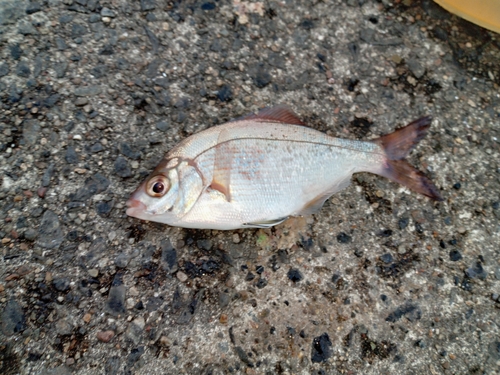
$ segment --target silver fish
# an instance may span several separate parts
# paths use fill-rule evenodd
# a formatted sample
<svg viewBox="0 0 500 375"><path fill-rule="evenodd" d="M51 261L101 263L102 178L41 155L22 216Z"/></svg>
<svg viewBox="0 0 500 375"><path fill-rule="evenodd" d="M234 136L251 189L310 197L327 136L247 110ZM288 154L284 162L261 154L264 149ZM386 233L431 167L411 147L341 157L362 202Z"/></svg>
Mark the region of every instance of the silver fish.
<svg viewBox="0 0 500 375"><path fill-rule="evenodd" d="M423 117L396 131L372 141L358 141L335 138L305 126L289 107L281 105L222 125L213 127L188 137L169 152L152 173L137 189L127 202L127 215L145 220L159 222L178 227L226 230L240 228L273 226L280 223L290 216L305 215L317 212L331 195L347 187L354 172L370 172L386 177L435 200L441 200L439 191L430 180L404 160L409 151L424 137L431 123L431 117Z"/></svg>

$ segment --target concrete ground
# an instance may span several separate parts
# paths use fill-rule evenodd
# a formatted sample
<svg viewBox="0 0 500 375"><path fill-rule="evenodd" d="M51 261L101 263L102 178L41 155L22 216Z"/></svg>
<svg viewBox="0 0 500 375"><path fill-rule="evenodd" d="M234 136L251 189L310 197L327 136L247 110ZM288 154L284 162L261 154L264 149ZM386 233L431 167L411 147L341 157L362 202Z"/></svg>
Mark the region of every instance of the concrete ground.
<svg viewBox="0 0 500 375"><path fill-rule="evenodd" d="M0 374L500 374L500 161L500 37L449 14L429 0L417 1L323 0L243 1L91 0L0 1L0 239ZM410 156L410 161L430 176L445 199L436 203L376 175L356 174L350 187L329 199L318 215L292 219L272 229L231 231L185 230L126 217L125 200L168 150L184 138L203 129L278 103L288 103L309 126L337 137L371 140L428 113L434 117L430 133Z"/></svg>

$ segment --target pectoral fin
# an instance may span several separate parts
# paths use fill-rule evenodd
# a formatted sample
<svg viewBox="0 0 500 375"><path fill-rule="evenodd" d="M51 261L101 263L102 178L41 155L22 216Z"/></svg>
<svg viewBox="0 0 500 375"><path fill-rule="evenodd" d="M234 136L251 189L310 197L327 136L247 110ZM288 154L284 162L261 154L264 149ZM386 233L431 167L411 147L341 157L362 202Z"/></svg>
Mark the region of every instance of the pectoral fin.
<svg viewBox="0 0 500 375"><path fill-rule="evenodd" d="M219 176L219 180L215 175L210 185L210 188L219 192L223 194L228 202L230 202L231 198L230 192L229 189L229 184L223 183L225 182L219 182L223 180Z"/></svg>
<svg viewBox="0 0 500 375"><path fill-rule="evenodd" d="M228 131L222 130L219 136L216 148L212 181L209 187L223 194L229 203L231 200L230 184L232 164L232 147L229 141L229 136Z"/></svg>
<svg viewBox="0 0 500 375"><path fill-rule="evenodd" d="M279 224L286 220L289 217L282 217L282 218L271 220L259 221L261 222L245 223L243 225L244 227L263 228L268 228Z"/></svg>

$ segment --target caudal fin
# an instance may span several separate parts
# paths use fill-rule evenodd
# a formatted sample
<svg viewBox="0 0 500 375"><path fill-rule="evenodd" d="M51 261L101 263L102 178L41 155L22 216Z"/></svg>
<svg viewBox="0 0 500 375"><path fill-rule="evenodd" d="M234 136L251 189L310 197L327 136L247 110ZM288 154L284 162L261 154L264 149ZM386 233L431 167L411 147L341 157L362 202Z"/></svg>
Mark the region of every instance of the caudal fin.
<svg viewBox="0 0 500 375"><path fill-rule="evenodd" d="M414 121L406 126L393 132L393 133L383 136L374 141L383 147L387 157L384 167L380 174L385 177L419 193L439 201L443 200L437 188L430 179L421 172L413 167L404 159L420 140L424 138L432 120L431 116L427 116Z"/></svg>

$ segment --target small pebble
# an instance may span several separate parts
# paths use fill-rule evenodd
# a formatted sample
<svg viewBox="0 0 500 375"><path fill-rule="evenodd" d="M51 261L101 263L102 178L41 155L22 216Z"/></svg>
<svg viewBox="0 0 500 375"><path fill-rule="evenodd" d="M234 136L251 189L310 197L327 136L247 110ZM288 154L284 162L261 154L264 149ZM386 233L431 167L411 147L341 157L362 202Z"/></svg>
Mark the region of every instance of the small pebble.
<svg viewBox="0 0 500 375"><path fill-rule="evenodd" d="M287 275L290 280L295 283L300 281L303 279L303 275L301 273L298 269L291 268L288 272Z"/></svg>
<svg viewBox="0 0 500 375"><path fill-rule="evenodd" d="M78 97L75 101L75 105L78 106L84 106L88 104L88 99L85 97Z"/></svg>
<svg viewBox="0 0 500 375"><path fill-rule="evenodd" d="M268 282L267 279L260 277L262 278L259 278L257 282L255 284L256 287L260 289L263 289L266 285L267 287Z"/></svg>
<svg viewBox="0 0 500 375"><path fill-rule="evenodd" d="M340 243L344 243L344 244L348 243L352 241L352 237L343 232L340 232L337 236L337 241Z"/></svg>
<svg viewBox="0 0 500 375"><path fill-rule="evenodd" d="M169 128L169 124L165 121L161 121L157 123L156 126L157 129L163 132L166 132Z"/></svg>
<svg viewBox="0 0 500 375"><path fill-rule="evenodd" d="M228 320L228 315L226 314L221 314L219 320L221 324L227 324Z"/></svg>
<svg viewBox="0 0 500 375"><path fill-rule="evenodd" d="M160 339L160 344L163 346L170 346L172 344L170 339L166 336L161 336Z"/></svg>
<svg viewBox="0 0 500 375"><path fill-rule="evenodd" d="M380 258L384 263L388 264L393 262L393 258L391 254L389 253L385 253L387 254L383 254Z"/></svg>
<svg viewBox="0 0 500 375"><path fill-rule="evenodd" d="M114 331L110 330L106 330L108 331L101 331L96 334L97 339L102 342L107 343L113 338L115 334Z"/></svg>
<svg viewBox="0 0 500 375"><path fill-rule="evenodd" d="M355 249L354 253L356 257L362 257L364 254L364 250L360 249Z"/></svg>
<svg viewBox="0 0 500 375"><path fill-rule="evenodd" d="M109 290L106 305L106 311L111 314L115 316L120 316L126 312L125 305L126 288L123 284L123 276L121 272L117 272L112 282L112 286Z"/></svg>
<svg viewBox="0 0 500 375"><path fill-rule="evenodd" d="M48 190L47 187L41 187L37 189L37 194L40 198L44 198L47 191Z"/></svg>
<svg viewBox="0 0 500 375"><path fill-rule="evenodd" d="M131 176L133 174L132 173L131 169L127 160L121 156L119 156L116 160L114 164L114 172L119 176L123 178L127 178Z"/></svg>
<svg viewBox="0 0 500 375"><path fill-rule="evenodd" d="M16 273L12 273L14 274L11 274L5 277L5 281L10 281L19 279L19 275Z"/></svg>
<svg viewBox="0 0 500 375"><path fill-rule="evenodd" d="M404 217L400 219L399 219L398 223L399 227L401 230L406 228L408 226L409 222L409 218L405 217Z"/></svg>
<svg viewBox="0 0 500 375"><path fill-rule="evenodd" d="M183 282L187 281L188 277L184 272L180 271L178 271L176 275L179 281Z"/></svg>
<svg viewBox="0 0 500 375"><path fill-rule="evenodd" d="M86 313L83 317L83 321L86 323L89 323L91 319L92 315L90 313Z"/></svg>
<svg viewBox="0 0 500 375"><path fill-rule="evenodd" d="M129 310L133 308L136 304L135 300L132 298L128 298L126 301L126 308Z"/></svg>
<svg viewBox="0 0 500 375"><path fill-rule="evenodd" d="M97 269L90 269L89 271L88 269L88 273L91 277L95 278L97 277L99 272L98 271Z"/></svg>
<svg viewBox="0 0 500 375"><path fill-rule="evenodd" d="M114 18L116 16L114 11L106 7L103 7L101 10L101 16L106 17Z"/></svg>
<svg viewBox="0 0 500 375"><path fill-rule="evenodd" d="M458 250L451 250L449 254L451 262L452 261L458 261L462 259L463 258L461 254Z"/></svg>

